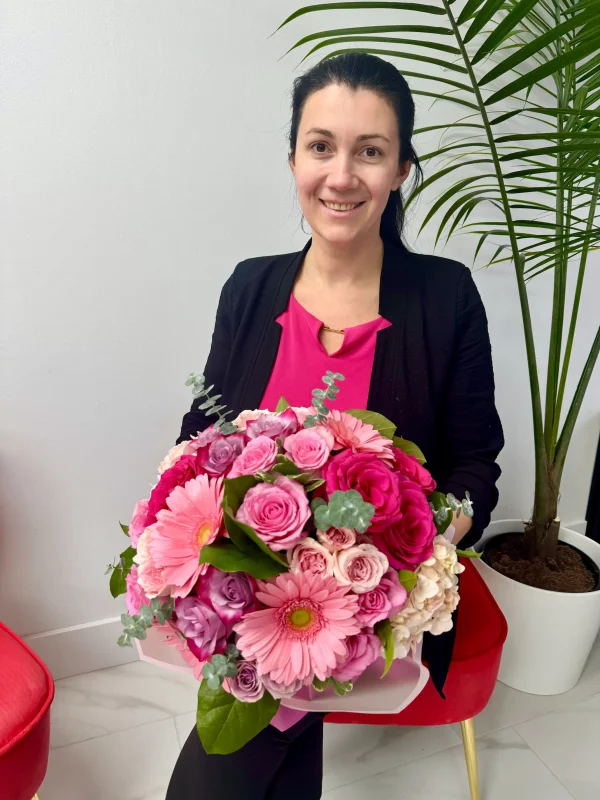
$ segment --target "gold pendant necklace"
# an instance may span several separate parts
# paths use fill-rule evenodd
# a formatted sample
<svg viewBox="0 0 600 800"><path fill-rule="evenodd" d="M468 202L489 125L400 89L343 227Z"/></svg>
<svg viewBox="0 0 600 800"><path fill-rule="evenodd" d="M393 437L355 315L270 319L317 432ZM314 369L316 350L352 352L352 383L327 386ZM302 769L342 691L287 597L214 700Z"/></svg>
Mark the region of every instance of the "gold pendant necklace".
<svg viewBox="0 0 600 800"><path fill-rule="evenodd" d="M340 334L344 335L345 329L341 329L341 330L331 328L325 325L323 325L323 330L326 332Z"/></svg>

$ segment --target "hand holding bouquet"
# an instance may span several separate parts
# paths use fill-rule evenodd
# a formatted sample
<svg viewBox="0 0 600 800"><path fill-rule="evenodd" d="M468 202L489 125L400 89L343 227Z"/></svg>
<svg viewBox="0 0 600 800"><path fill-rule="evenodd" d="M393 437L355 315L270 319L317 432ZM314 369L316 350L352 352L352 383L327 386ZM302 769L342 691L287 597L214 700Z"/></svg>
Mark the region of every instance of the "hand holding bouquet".
<svg viewBox="0 0 600 800"><path fill-rule="evenodd" d="M290 408L283 398L276 411L245 411L233 422L201 378L191 375L187 382L204 402L199 408L217 417L216 423L190 440L173 447L159 467L159 478L148 499L137 502L129 527L122 526L132 541L116 565L110 565L112 595L125 594L129 614L122 614L124 630L118 644L131 647L133 639L145 639L148 627L160 627L169 643L178 648L200 681L197 728L207 753L233 753L270 723L280 704L308 685L320 690L331 685L339 695L350 692L367 668L383 655L386 675L394 659L406 658L428 631L436 635L452 628L452 613L459 602L457 550L444 536L454 512L473 514L468 495L462 503L438 492L417 446L396 436L394 425L379 414L360 410L344 412L328 409L326 401L336 399L342 375L328 373L323 379L326 388L313 391L314 408Z"/></svg>

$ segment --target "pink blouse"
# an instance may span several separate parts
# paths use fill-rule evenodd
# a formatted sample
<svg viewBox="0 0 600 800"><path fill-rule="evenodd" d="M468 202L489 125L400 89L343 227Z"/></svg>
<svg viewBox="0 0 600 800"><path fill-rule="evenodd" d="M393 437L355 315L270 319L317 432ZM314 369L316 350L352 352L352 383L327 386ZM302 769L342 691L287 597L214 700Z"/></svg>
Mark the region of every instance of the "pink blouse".
<svg viewBox="0 0 600 800"><path fill-rule="evenodd" d="M392 325L387 319L380 317L366 323L345 329L342 345L337 351L329 355L318 337L323 323L307 311L292 294L287 309L276 320L282 327L282 334L274 366L260 406L264 409L274 410L282 396L293 406L310 406L312 402L312 391L316 388L325 388L322 378L328 370L344 375L346 380L338 383L340 390L337 400L327 402L329 407L341 410L356 409L365 409L367 405L371 375L373 365L377 332Z"/></svg>

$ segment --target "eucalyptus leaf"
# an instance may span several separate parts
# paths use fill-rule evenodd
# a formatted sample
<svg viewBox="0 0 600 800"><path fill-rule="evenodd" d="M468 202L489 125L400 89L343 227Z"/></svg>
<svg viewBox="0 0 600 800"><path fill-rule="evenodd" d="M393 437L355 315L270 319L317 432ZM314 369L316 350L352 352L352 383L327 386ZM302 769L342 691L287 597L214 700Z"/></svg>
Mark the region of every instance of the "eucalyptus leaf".
<svg viewBox="0 0 600 800"><path fill-rule="evenodd" d="M447 500L446 495L438 491L434 491L427 497L429 504L432 509L434 522L438 535L443 535L452 522L452 513Z"/></svg>

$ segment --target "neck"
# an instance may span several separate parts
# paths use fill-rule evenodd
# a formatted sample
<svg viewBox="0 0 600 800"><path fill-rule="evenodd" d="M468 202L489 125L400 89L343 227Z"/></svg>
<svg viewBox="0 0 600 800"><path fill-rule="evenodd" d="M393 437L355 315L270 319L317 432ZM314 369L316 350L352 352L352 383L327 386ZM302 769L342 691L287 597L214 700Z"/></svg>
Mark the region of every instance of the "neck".
<svg viewBox="0 0 600 800"><path fill-rule="evenodd" d="M339 284L362 284L378 280L381 273L384 250L383 242L377 230L376 235L360 240L356 240L346 243L329 242L317 233L313 232L311 245L306 254L302 270L304 277L318 280L322 284L330 285Z"/></svg>

